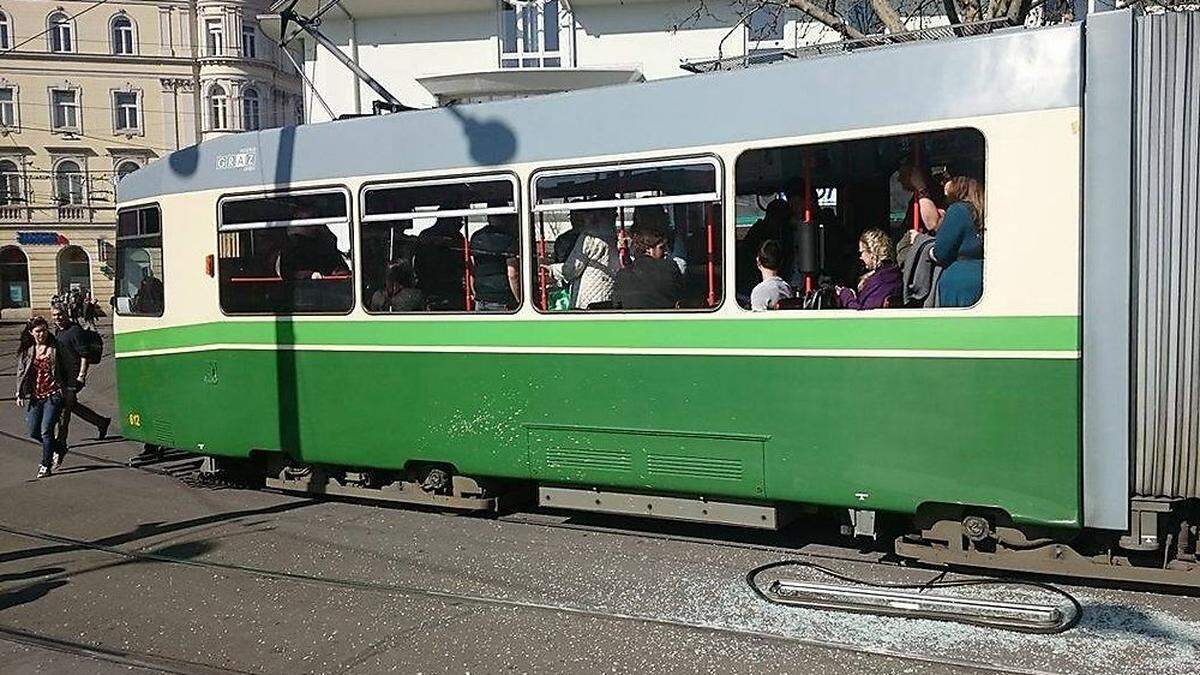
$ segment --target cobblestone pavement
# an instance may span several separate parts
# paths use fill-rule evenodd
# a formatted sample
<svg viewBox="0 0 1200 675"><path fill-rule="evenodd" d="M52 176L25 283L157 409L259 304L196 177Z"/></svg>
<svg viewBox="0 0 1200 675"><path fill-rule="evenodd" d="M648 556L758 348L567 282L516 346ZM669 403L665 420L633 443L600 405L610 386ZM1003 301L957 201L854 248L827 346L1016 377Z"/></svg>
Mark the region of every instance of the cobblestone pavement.
<svg viewBox="0 0 1200 675"><path fill-rule="evenodd" d="M1071 586L1086 609L1081 626L1062 636L1031 636L937 622L851 615L763 605L744 587L744 572L784 554L740 545L717 534L709 541L663 537L670 527L631 532L551 527L516 519L486 519L195 484L188 479L198 462L185 456L132 470L121 463L139 448L118 438L99 441L82 421L72 423L75 452L56 476L35 481L38 447L23 438L23 415L8 398L0 419L0 672L442 672L649 672L936 673L1001 671L1093 673L1195 673L1200 662L1200 600L1185 596ZM84 396L101 411L115 410L111 361L103 363ZM929 578L930 572L840 561L841 570L880 580ZM0 327L0 350L14 352L15 330ZM0 386L12 390L12 364L0 366ZM555 514L536 514L533 520L560 523Z"/></svg>

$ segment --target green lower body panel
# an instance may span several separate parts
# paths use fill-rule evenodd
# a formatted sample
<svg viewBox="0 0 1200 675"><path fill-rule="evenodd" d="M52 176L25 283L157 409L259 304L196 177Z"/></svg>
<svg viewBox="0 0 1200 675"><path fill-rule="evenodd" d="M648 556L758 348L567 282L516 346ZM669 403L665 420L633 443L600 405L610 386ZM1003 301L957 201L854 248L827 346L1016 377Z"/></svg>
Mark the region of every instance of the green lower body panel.
<svg viewBox="0 0 1200 675"><path fill-rule="evenodd" d="M284 451L305 462L397 469L414 460L448 462L465 474L759 500L773 500L909 513L926 501L1000 507L1021 522L1073 528L1080 523L1079 361L1074 359L479 353L228 349L119 358L120 407L128 437L214 455L243 456L254 450Z"/></svg>

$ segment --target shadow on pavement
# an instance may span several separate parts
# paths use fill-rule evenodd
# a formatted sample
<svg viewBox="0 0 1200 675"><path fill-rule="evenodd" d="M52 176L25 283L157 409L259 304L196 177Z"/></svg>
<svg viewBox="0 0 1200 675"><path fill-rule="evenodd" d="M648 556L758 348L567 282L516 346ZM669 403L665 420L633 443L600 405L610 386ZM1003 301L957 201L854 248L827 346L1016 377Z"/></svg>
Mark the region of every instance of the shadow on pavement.
<svg viewBox="0 0 1200 675"><path fill-rule="evenodd" d="M1104 603L1085 603L1083 607L1083 616L1079 626L1100 633L1119 634L1164 640L1194 648L1200 647L1200 642L1168 625L1163 624L1158 618L1142 610L1123 605Z"/></svg>
<svg viewBox="0 0 1200 675"><path fill-rule="evenodd" d="M48 555L87 550L92 546L115 546L204 525L231 521L250 516L282 513L302 508L317 503L317 500L305 499L263 508L242 510L217 514L170 523L152 522L140 524L131 531L78 544L59 544L47 546L39 546L0 554L0 564Z"/></svg>
<svg viewBox="0 0 1200 675"><path fill-rule="evenodd" d="M31 579L43 576L49 576L59 574L65 571L65 568L59 567L44 567L20 572L5 574L0 574L0 583Z"/></svg>
<svg viewBox="0 0 1200 675"><path fill-rule="evenodd" d="M48 581L40 581L13 591L0 593L0 612L10 608L39 600L51 591L69 583L64 579Z"/></svg>

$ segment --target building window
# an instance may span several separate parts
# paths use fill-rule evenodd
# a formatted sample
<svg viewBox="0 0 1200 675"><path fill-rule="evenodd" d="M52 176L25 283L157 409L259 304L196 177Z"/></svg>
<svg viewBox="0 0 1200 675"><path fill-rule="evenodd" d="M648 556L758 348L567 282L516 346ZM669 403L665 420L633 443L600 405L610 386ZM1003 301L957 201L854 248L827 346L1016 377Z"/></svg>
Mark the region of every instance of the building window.
<svg viewBox="0 0 1200 675"><path fill-rule="evenodd" d="M141 168L137 162L130 160L126 160L120 162L117 166L115 174L118 182L126 176Z"/></svg>
<svg viewBox="0 0 1200 675"><path fill-rule="evenodd" d="M19 247L10 245L0 249L0 307L7 308L28 308L30 304L29 295L29 278L27 257Z"/></svg>
<svg viewBox="0 0 1200 675"><path fill-rule="evenodd" d="M21 187L21 177L17 164L11 160L0 160L0 206L8 206L25 202L23 191Z"/></svg>
<svg viewBox="0 0 1200 675"><path fill-rule="evenodd" d="M243 96L242 110L243 116L243 126L245 130L257 130L261 128L260 102L259 95L256 89L249 88L244 91Z"/></svg>
<svg viewBox="0 0 1200 675"><path fill-rule="evenodd" d="M136 131L140 129L140 119L138 101L138 94L134 92L114 92L115 129L119 132Z"/></svg>
<svg viewBox="0 0 1200 675"><path fill-rule="evenodd" d="M351 266L350 222L347 193L331 191L222 200L218 233L218 273L220 306L228 314L346 313L351 310L353 303L353 278Z"/></svg>
<svg viewBox="0 0 1200 675"><path fill-rule="evenodd" d="M121 15L117 15L113 20L111 29L112 35L112 53L118 55L131 55L136 53L135 48L135 40L133 23L129 17Z"/></svg>
<svg viewBox="0 0 1200 675"><path fill-rule="evenodd" d="M82 205L84 201L84 176L79 164L71 160L66 160L59 163L55 170L55 197L59 205Z"/></svg>
<svg viewBox="0 0 1200 675"><path fill-rule="evenodd" d="M91 268L89 256L80 246L70 245L59 251L57 264L59 287L60 292L75 290L87 293L91 291Z"/></svg>
<svg viewBox="0 0 1200 675"><path fill-rule="evenodd" d="M256 39L256 30L254 26L249 24L244 24L242 30L242 56L249 59L257 58Z"/></svg>
<svg viewBox="0 0 1200 675"><path fill-rule="evenodd" d="M224 38L223 23L221 19L207 19L205 25L207 55L212 56L219 56L224 54Z"/></svg>
<svg viewBox="0 0 1200 675"><path fill-rule="evenodd" d="M209 126L210 130L219 130L228 128L228 97L224 88L219 85L213 85L209 91Z"/></svg>
<svg viewBox="0 0 1200 675"><path fill-rule="evenodd" d="M777 61L784 58L785 43L784 39L787 16L782 6L764 4L755 9L746 19L747 53L751 64Z"/></svg>
<svg viewBox="0 0 1200 675"><path fill-rule="evenodd" d="M10 23L8 17L4 12L0 12L0 49L11 49L11 32Z"/></svg>
<svg viewBox="0 0 1200 675"><path fill-rule="evenodd" d="M304 115L304 105L301 97L297 96L294 100L294 117L296 125L301 125L305 122Z"/></svg>
<svg viewBox="0 0 1200 675"><path fill-rule="evenodd" d="M78 91L73 89L56 89L51 91L52 105L52 119L54 131L77 131L79 127L79 112Z"/></svg>
<svg viewBox="0 0 1200 675"><path fill-rule="evenodd" d="M0 127L14 128L17 126L16 105L16 95L15 88L11 87L0 87Z"/></svg>
<svg viewBox="0 0 1200 675"><path fill-rule="evenodd" d="M121 210L118 214L116 252L115 304L117 313L124 315L162 316L164 304L164 287L162 279L163 248L160 211L156 205L134 209Z"/></svg>
<svg viewBox="0 0 1200 675"><path fill-rule="evenodd" d="M501 68L527 68L558 67L569 65L569 44L565 44L569 39L573 20L569 10L561 7L559 0L532 0L525 2L516 2L512 0L500 0L499 7L501 62Z"/></svg>
<svg viewBox="0 0 1200 675"><path fill-rule="evenodd" d="M55 12L48 17L48 35L50 51L58 53L67 53L75 51L73 36L73 25L71 20L65 13Z"/></svg>

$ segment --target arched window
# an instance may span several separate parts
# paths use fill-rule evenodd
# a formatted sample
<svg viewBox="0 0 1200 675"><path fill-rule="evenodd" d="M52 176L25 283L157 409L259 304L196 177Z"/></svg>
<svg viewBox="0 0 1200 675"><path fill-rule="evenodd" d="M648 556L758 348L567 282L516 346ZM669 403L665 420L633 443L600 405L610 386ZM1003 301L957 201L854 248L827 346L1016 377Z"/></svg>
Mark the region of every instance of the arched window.
<svg viewBox="0 0 1200 675"><path fill-rule="evenodd" d="M55 197L60 205L80 205L84 203L84 177L79 164L71 160L66 160L59 163L55 170Z"/></svg>
<svg viewBox="0 0 1200 675"><path fill-rule="evenodd" d="M80 246L70 245L59 251L57 264L58 278L58 287L60 292L66 291L75 288L86 293L90 291L91 285L91 277L90 260L87 254Z"/></svg>
<svg viewBox="0 0 1200 675"><path fill-rule="evenodd" d="M12 28L8 17L4 12L0 12L0 49L10 49L12 40Z"/></svg>
<svg viewBox="0 0 1200 675"><path fill-rule="evenodd" d="M259 95L256 89L252 88L247 88L243 94L243 103L242 107L244 130L257 130L261 128L260 102Z"/></svg>
<svg viewBox="0 0 1200 675"><path fill-rule="evenodd" d="M213 130L219 130L228 128L228 97L224 88L219 85L213 85L209 90L209 127Z"/></svg>
<svg viewBox="0 0 1200 675"><path fill-rule="evenodd" d="M140 165L130 159L119 163L116 169L116 179L119 181L129 174L139 169Z"/></svg>
<svg viewBox="0 0 1200 675"><path fill-rule="evenodd" d="M0 206L24 203L24 196L21 187L21 178L17 164L10 160L0 160Z"/></svg>
<svg viewBox="0 0 1200 675"><path fill-rule="evenodd" d="M136 45L134 28L132 20L127 16L119 14L112 19L111 28L112 53L118 55L131 55L136 53L135 47Z"/></svg>
<svg viewBox="0 0 1200 675"><path fill-rule="evenodd" d="M10 245L0 248L0 307L7 308L26 308L30 307L29 294L29 277L27 256L19 247Z"/></svg>
<svg viewBox="0 0 1200 675"><path fill-rule="evenodd" d="M63 12L54 12L48 18L48 36L50 52L74 52L75 48L73 37L73 24L70 18Z"/></svg>

